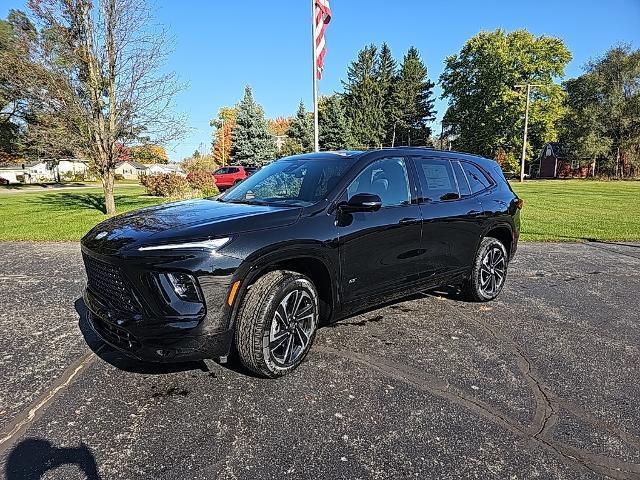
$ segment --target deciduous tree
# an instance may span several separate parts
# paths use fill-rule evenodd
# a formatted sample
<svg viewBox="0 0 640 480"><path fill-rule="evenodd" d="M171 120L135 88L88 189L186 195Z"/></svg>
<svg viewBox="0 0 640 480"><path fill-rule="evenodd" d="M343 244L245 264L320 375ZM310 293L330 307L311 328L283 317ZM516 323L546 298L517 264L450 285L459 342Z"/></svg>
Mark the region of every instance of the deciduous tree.
<svg viewBox="0 0 640 480"><path fill-rule="evenodd" d="M155 25L144 0L29 0L29 5L41 30L38 54L34 59L34 71L41 82L38 91L40 101L48 112L54 113L60 124L80 142L79 148L93 163L102 180L107 214L116 213L113 189L115 164L118 160L118 143L131 144L143 137L156 144L176 138L182 133L183 121L173 113L172 99L181 88L173 74L160 72L167 54L165 31Z"/></svg>
<svg viewBox="0 0 640 480"><path fill-rule="evenodd" d="M564 126L562 139L566 149L577 159L590 159L594 167L598 160L602 172L620 176L640 172L640 50L632 50L629 46L623 45L612 48L604 55L587 64L584 75L565 83L569 111Z"/></svg>
<svg viewBox="0 0 640 480"><path fill-rule="evenodd" d="M32 121L34 116L34 110L28 98L32 89L26 88L32 84L28 71L31 63L30 59L37 34L35 27L23 12L16 10L10 10L6 20L0 20L0 152L5 159L15 158L23 150L26 121Z"/></svg>
<svg viewBox="0 0 640 480"><path fill-rule="evenodd" d="M440 78L444 96L450 103L443 120L449 135L454 136L453 146L457 149L492 157L501 148L506 152L516 152L522 148L522 138L525 97L524 89L517 89L515 85L532 83L544 85L533 90L529 121L529 144L534 151L539 150L545 142L557 139L559 121L564 113L562 87L553 81L563 76L565 67L572 57L561 39L545 36L535 36L525 30L519 30L509 33L499 29L491 32L483 31L467 41L460 52L447 58L444 71Z"/></svg>
<svg viewBox="0 0 640 480"><path fill-rule="evenodd" d="M228 164L231 156L232 148L232 132L236 122L236 109L233 107L222 107L219 111L217 117L211 120L210 125L215 128L213 144L213 156L216 162L221 165Z"/></svg>
<svg viewBox="0 0 640 480"><path fill-rule="evenodd" d="M131 148L131 156L134 161L146 164L166 164L170 161L168 155L163 146L151 144L144 144L142 145L138 145Z"/></svg>
<svg viewBox="0 0 640 480"><path fill-rule="evenodd" d="M215 159L212 154L208 154L204 155L200 154L197 149L192 156L182 160L181 165L184 170L189 173L194 172L200 172L202 171L211 173L219 168L220 164Z"/></svg>

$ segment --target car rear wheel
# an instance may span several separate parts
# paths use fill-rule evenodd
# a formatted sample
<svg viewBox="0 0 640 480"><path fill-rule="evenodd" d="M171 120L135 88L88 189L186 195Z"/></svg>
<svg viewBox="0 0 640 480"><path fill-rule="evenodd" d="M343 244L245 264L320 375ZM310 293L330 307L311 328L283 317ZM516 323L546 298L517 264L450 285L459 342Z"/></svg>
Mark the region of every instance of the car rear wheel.
<svg viewBox="0 0 640 480"><path fill-rule="evenodd" d="M508 263L508 255L505 247L498 239L491 237L485 237L481 242L475 258L472 272L470 277L464 286L464 292L469 299L474 301L483 302L492 300L498 296L504 285L506 278Z"/></svg>
<svg viewBox="0 0 640 480"><path fill-rule="evenodd" d="M277 270L265 274L249 287L240 307L235 333L235 344L240 360L245 367L260 375L272 378L282 376L298 367L308 352L313 342L318 324L318 296L314 284L305 276L293 271Z"/></svg>

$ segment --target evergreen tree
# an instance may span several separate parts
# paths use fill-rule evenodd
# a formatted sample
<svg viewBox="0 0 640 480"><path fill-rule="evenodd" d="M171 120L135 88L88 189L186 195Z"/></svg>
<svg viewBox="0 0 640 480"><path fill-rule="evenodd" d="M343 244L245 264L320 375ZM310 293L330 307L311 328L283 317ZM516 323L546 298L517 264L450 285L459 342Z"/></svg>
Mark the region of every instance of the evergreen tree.
<svg viewBox="0 0 640 480"><path fill-rule="evenodd" d="M379 69L379 60L376 46L372 44L359 51L357 60L351 63L347 72L347 81L343 82L345 90L344 98L346 111L351 127L354 140L354 147L358 148L377 147L383 143L385 118L378 81Z"/></svg>
<svg viewBox="0 0 640 480"><path fill-rule="evenodd" d="M385 146L391 146L394 140L394 129L399 118L400 113L394 97L397 81L397 63L393 57L389 46L384 42L380 49L377 77L378 87L380 91L380 99L384 116L384 127L383 142Z"/></svg>
<svg viewBox="0 0 640 480"><path fill-rule="evenodd" d="M262 108L254 101L251 86L246 86L244 96L237 106L236 124L232 131L232 156L234 161L248 166L261 166L267 164L275 158L276 152L275 138L268 130L268 126Z"/></svg>
<svg viewBox="0 0 640 480"><path fill-rule="evenodd" d="M430 141L431 129L427 124L435 119L433 91L434 83L429 80L427 74L427 69L420 57L418 50L414 47L410 47L403 60L395 85L393 97L395 106L398 110L397 115L395 144L414 145L428 145Z"/></svg>
<svg viewBox="0 0 640 480"><path fill-rule="evenodd" d="M296 144L300 146L300 153L306 153L314 151L314 142L313 117L311 112L307 112L303 102L301 101L297 112L286 132L287 137L291 139Z"/></svg>
<svg viewBox="0 0 640 480"><path fill-rule="evenodd" d="M343 101L337 93L333 95L320 98L319 105L319 141L321 150L332 150L349 149L353 142L343 105Z"/></svg>

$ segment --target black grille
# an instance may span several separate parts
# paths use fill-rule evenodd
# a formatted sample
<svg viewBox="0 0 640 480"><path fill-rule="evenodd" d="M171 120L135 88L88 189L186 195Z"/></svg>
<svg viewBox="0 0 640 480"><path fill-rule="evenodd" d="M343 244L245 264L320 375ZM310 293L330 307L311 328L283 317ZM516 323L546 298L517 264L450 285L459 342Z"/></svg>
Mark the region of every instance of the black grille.
<svg viewBox="0 0 640 480"><path fill-rule="evenodd" d="M138 310L137 303L133 297L131 289L124 280L120 271L117 267L95 259L84 254L84 261L87 274L89 290L108 304L118 309L136 313Z"/></svg>
<svg viewBox="0 0 640 480"><path fill-rule="evenodd" d="M116 346L126 349L134 350L140 348L140 342L127 331L113 324L104 321L96 316L92 316L91 319L98 333L104 337L104 339Z"/></svg>

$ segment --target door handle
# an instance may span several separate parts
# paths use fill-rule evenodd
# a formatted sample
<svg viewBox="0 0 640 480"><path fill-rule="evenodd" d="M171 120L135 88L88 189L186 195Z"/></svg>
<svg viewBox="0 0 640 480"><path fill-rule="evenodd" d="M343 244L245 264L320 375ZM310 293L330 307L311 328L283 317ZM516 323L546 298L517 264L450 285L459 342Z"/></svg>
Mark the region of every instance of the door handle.
<svg viewBox="0 0 640 480"><path fill-rule="evenodd" d="M408 218L403 218L397 223L402 224L411 224L419 222L421 220L418 218L412 218L406 217Z"/></svg>

